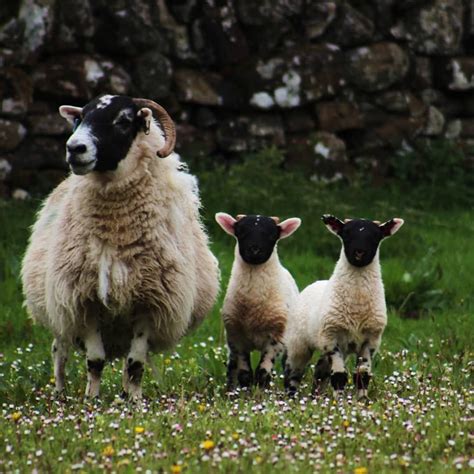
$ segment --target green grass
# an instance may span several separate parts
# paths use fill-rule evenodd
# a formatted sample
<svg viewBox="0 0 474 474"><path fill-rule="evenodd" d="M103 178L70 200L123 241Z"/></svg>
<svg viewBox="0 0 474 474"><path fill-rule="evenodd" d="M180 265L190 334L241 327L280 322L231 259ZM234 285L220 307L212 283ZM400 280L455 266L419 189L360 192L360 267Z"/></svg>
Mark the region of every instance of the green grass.
<svg viewBox="0 0 474 474"><path fill-rule="evenodd" d="M335 402L330 395L313 400L310 395L310 370L299 397L289 401L282 391L281 368L270 392L256 390L232 398L224 395L226 342L218 311L223 298L196 333L185 338L173 352L153 356L156 373L148 369L144 382L145 404L140 408L120 402L120 363L114 361L104 372L101 402L90 403L82 400L86 377L83 354L75 353L68 364L68 398L65 403L52 399L50 336L46 330L32 325L23 310L18 271L37 203L0 203L0 463L0 472L101 471L134 472L138 469L169 473L176 464L185 472L363 472L364 467L370 472L442 472L467 471L472 445L468 424L472 416L472 354L474 265L472 209L460 198L438 199L432 194L423 195L420 189L400 191L390 186L371 188L360 182L338 186L321 186L297 176L278 171L278 157L269 154L233 168L230 176L199 169L205 217L222 270L222 288L226 286L232 262L233 242L213 221L213 212L264 213L283 217L300 216L304 223L295 235L280 244L280 258L295 277L300 287L329 276L339 253L339 242L321 225L320 216L327 211L342 217L364 216L384 220L398 215L407 221L398 234L383 244L381 256L390 315L381 350L376 359L369 403L352 401L352 385L345 400ZM206 450L202 442L212 441Z"/></svg>

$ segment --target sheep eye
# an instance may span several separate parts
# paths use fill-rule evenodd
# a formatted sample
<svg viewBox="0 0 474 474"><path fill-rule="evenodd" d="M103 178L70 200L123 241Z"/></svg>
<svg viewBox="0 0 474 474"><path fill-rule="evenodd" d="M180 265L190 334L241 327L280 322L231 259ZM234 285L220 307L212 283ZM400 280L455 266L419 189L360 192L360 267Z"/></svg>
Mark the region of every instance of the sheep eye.
<svg viewBox="0 0 474 474"><path fill-rule="evenodd" d="M122 118L121 118L116 122L115 123L116 126L121 129L125 129L129 127L132 123L132 121L124 117Z"/></svg>

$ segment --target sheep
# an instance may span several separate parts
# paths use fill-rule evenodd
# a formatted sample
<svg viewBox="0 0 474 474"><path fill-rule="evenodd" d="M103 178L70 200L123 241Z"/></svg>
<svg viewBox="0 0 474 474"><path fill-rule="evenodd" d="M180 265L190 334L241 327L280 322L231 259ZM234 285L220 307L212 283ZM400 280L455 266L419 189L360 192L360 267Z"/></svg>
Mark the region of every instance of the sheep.
<svg viewBox="0 0 474 474"><path fill-rule="evenodd" d="M152 100L105 95L90 102L83 108L64 105L59 108L60 114L75 126L66 144L66 160L72 172L47 198L39 212L22 264L22 280L26 307L33 320L49 328L54 336L52 351L56 393L62 393L65 383L65 366L69 348L73 345L85 348L88 384L85 397L97 397L105 360L125 356L122 375L124 395L137 402L142 396L141 382L147 353L170 348L189 331L198 325L215 303L219 285L219 271L216 259L208 248L208 239L199 217L200 204L196 179L184 169L178 155L172 153L175 142L175 127L167 112Z"/></svg>
<svg viewBox="0 0 474 474"><path fill-rule="evenodd" d="M290 318L285 337L286 346L288 351L284 379L286 389L290 394L294 394L302 378L305 368L315 349L321 350L322 354L316 365L314 376L314 386L319 392L330 378L336 396L340 396L348 380L344 359L353 352L357 357L356 367L353 378L358 398L367 397L369 384L372 374L372 359L379 347L387 321L385 297L379 260L379 245L383 239L392 235L403 225L404 221L399 218L394 218L384 223L362 219L342 221L331 215L324 215L322 219L329 230L341 239L342 245L340 256L333 273L328 281L317 281L304 289L299 296L296 304L294 317Z"/></svg>
<svg viewBox="0 0 474 474"><path fill-rule="evenodd" d="M215 218L224 231L236 238L235 255L230 278L222 309L222 316L226 332L229 354L227 369L227 386L230 391L236 387L237 381L241 387L250 387L254 381L250 361L250 351L255 350L261 351L261 359L255 373L256 383L263 388L268 387L271 380L271 373L276 357L283 351L283 335L290 310L298 294L298 288L291 274L280 263L277 251L277 242L295 232L302 222L299 218L291 218L279 223L279 218L256 215L238 215L236 219L227 213L217 213Z"/></svg>

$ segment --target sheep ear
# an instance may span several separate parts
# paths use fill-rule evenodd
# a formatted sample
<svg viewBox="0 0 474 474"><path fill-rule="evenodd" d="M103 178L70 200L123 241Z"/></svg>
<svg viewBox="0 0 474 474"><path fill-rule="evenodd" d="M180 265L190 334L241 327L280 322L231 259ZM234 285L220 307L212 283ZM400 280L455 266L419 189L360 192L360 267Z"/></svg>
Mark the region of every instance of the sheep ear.
<svg viewBox="0 0 474 474"><path fill-rule="evenodd" d="M233 236L235 235L234 226L237 221L230 215L226 213L220 212L215 215L215 219L216 221L226 233Z"/></svg>
<svg viewBox="0 0 474 474"><path fill-rule="evenodd" d="M59 112L61 116L67 120L70 124L74 124L75 119L81 116L82 112L82 108L73 106L63 105L59 107Z"/></svg>
<svg viewBox="0 0 474 474"><path fill-rule="evenodd" d="M301 219L297 218L289 218L277 225L280 229L280 237L278 238L282 239L288 237L292 234L298 229L301 224Z"/></svg>
<svg viewBox="0 0 474 474"><path fill-rule="evenodd" d="M146 107L142 107L137 113L137 117L142 119L143 121L143 127L145 134L148 134L150 129L151 123L153 116L152 110Z"/></svg>
<svg viewBox="0 0 474 474"><path fill-rule="evenodd" d="M344 227L345 223L333 215L326 214L322 216L322 219L329 231L339 236L341 232Z"/></svg>
<svg viewBox="0 0 474 474"><path fill-rule="evenodd" d="M404 220L400 218L394 218L380 225L379 226L383 233L384 237L389 237L396 233L404 223Z"/></svg>

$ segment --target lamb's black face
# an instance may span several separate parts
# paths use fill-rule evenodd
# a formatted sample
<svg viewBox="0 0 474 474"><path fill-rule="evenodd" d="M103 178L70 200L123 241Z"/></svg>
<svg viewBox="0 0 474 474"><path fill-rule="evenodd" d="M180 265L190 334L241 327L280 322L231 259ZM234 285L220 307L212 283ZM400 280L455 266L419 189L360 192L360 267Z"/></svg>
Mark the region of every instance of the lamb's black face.
<svg viewBox="0 0 474 474"><path fill-rule="evenodd" d="M375 256L380 243L384 236L383 232L377 224L371 221L363 219L357 219L345 223L339 235L343 242L344 250L346 257L351 264L357 267L363 267L371 263Z"/></svg>
<svg viewBox="0 0 474 474"><path fill-rule="evenodd" d="M130 97L105 95L93 100L82 109L77 109L76 114L71 106L66 113L67 118L75 123L73 133L66 143L67 154L66 159L72 171L76 174L82 175L92 171L102 172L115 170L121 160L125 158L137 134L144 126L144 121L142 117L136 116L139 108Z"/></svg>
<svg viewBox="0 0 474 474"><path fill-rule="evenodd" d="M257 215L247 215L236 222L234 226L235 236L238 240L239 252L243 260L247 263L256 265L265 263L269 259L273 252L274 247L280 236L280 229L275 221L269 217Z"/></svg>

